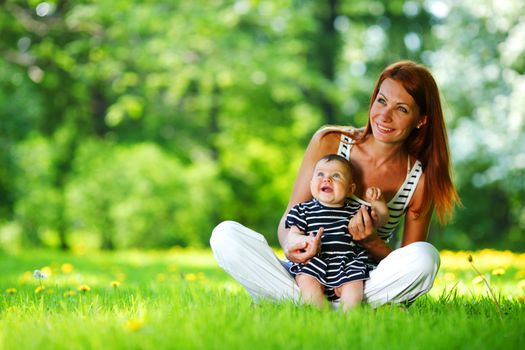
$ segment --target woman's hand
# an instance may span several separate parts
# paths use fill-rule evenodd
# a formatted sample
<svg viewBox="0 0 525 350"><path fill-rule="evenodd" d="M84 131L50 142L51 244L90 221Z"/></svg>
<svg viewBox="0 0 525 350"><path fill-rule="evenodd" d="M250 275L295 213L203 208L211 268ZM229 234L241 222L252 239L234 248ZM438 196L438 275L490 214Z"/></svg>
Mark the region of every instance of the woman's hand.
<svg viewBox="0 0 525 350"><path fill-rule="evenodd" d="M357 140L361 138L363 133L364 133L365 128L364 127L356 128L355 127L348 129L348 131L349 137L353 139L353 140Z"/></svg>
<svg viewBox="0 0 525 350"><path fill-rule="evenodd" d="M296 263L306 263L313 257L317 254L320 247L320 242L324 232L324 228L320 228L316 236L307 236L295 230L291 229L287 236L286 243L284 249L284 254L291 262Z"/></svg>
<svg viewBox="0 0 525 350"><path fill-rule="evenodd" d="M377 218L372 219L368 212L367 208L365 206L361 206L357 213L351 218L348 225L348 229L354 241L361 243L364 243L379 239L380 239L374 231L374 222Z"/></svg>

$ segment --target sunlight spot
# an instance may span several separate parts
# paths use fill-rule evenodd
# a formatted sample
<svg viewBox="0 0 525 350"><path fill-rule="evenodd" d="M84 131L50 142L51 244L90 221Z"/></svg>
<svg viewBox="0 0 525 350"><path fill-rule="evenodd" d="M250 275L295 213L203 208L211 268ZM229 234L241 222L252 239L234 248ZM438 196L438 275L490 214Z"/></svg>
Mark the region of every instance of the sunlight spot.
<svg viewBox="0 0 525 350"><path fill-rule="evenodd" d="M21 38L20 38L17 43L18 50L22 52L25 52L30 48L31 44L31 40L29 37L25 36Z"/></svg>
<svg viewBox="0 0 525 350"><path fill-rule="evenodd" d="M287 24L285 19L281 17L276 17L278 18L274 18L270 23L272 28L275 32L280 33L284 32L286 30Z"/></svg>
<svg viewBox="0 0 525 350"><path fill-rule="evenodd" d="M385 8L383 4L381 2L377 1L372 1L374 2L369 2L368 9L371 15L372 14L374 16L378 16L376 17L383 15Z"/></svg>
<svg viewBox="0 0 525 350"><path fill-rule="evenodd" d="M420 37L417 33L413 32L410 32L405 35L404 39L404 43L408 50L412 51L413 52L417 51L421 49L421 41Z"/></svg>
<svg viewBox="0 0 525 350"><path fill-rule="evenodd" d="M240 0L236 1L233 7L234 11L239 14L245 14L249 12L251 6L249 1L243 0Z"/></svg>
<svg viewBox="0 0 525 350"><path fill-rule="evenodd" d="M360 61L353 61L350 65L350 73L354 76L363 76L366 72L367 68L365 63Z"/></svg>
<svg viewBox="0 0 525 350"><path fill-rule="evenodd" d="M374 57L379 56L382 52L386 43L389 40L384 30L381 26L377 25L369 26L365 32L365 52L367 56Z"/></svg>
<svg viewBox="0 0 525 350"><path fill-rule="evenodd" d="M432 1L429 6L429 10L435 17L440 18L446 18L449 13L450 9L448 4L442 1Z"/></svg>
<svg viewBox="0 0 525 350"><path fill-rule="evenodd" d="M38 4L35 10L37 16L42 17L48 16L54 13L54 5L51 4L47 2L43 2L39 4Z"/></svg>
<svg viewBox="0 0 525 350"><path fill-rule="evenodd" d="M267 81L267 77L265 73L261 71L256 71L252 73L251 78L252 82L257 85L261 85L265 83Z"/></svg>
<svg viewBox="0 0 525 350"><path fill-rule="evenodd" d="M525 280L520 280L517 285L518 285L518 288L522 289L525 293Z"/></svg>
<svg viewBox="0 0 525 350"><path fill-rule="evenodd" d="M406 1L403 5L403 11L407 17L414 17L418 15L420 11L419 6L416 2L412 1Z"/></svg>
<svg viewBox="0 0 525 350"><path fill-rule="evenodd" d="M40 68L37 66L30 66L28 69L28 75L31 80L36 83L41 83L44 77L44 71Z"/></svg>
<svg viewBox="0 0 525 350"><path fill-rule="evenodd" d="M455 281L456 279L456 275L452 272L446 272L444 275L444 280L447 281Z"/></svg>
<svg viewBox="0 0 525 350"><path fill-rule="evenodd" d="M348 31L350 27L350 20L345 16L337 16L334 21L334 28L339 32L343 33Z"/></svg>

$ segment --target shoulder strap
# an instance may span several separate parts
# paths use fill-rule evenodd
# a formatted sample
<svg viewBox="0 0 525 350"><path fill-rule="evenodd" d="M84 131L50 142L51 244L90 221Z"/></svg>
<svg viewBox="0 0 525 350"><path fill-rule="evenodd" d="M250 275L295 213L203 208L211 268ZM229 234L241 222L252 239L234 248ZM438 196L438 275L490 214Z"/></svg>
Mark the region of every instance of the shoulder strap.
<svg viewBox="0 0 525 350"><path fill-rule="evenodd" d="M353 142L353 140L348 136L341 132L341 136L338 150L337 154L343 157L348 160L350 160L350 152Z"/></svg>
<svg viewBox="0 0 525 350"><path fill-rule="evenodd" d="M417 185L422 174L422 165L421 161L417 160L414 165L408 174L407 179L404 185L403 185L407 195L406 200L403 207L406 211L407 206L416 190Z"/></svg>

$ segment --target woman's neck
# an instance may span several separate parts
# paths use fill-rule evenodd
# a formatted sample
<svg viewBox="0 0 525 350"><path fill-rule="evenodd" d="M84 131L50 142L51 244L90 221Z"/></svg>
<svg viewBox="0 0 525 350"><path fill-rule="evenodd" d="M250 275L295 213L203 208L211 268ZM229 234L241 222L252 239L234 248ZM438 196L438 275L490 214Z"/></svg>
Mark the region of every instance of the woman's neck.
<svg viewBox="0 0 525 350"><path fill-rule="evenodd" d="M407 154L402 143L395 143L391 144L378 141L372 137L369 137L364 143L364 147L363 149L370 162L377 168L378 168L385 164L393 162L401 161L405 161Z"/></svg>

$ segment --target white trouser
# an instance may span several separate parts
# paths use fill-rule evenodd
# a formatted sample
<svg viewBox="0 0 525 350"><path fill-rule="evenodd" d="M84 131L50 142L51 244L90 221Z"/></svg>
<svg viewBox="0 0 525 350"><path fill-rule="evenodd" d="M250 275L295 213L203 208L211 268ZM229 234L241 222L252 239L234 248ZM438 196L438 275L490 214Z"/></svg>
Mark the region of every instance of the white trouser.
<svg viewBox="0 0 525 350"><path fill-rule="evenodd" d="M236 222L226 221L221 223L213 230L210 243L216 259L221 267L242 285L256 302L263 298L277 300L292 300L300 303L301 293L294 279L276 256L264 237L260 234ZM378 306L387 303L410 302L429 291L432 286L440 264L439 252L430 244L426 242L416 242L401 248L397 249L392 252L378 264L377 268L370 272L370 278L364 283L364 301L373 306Z"/></svg>

